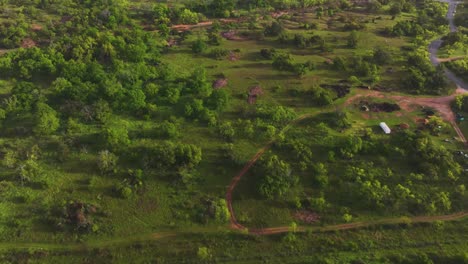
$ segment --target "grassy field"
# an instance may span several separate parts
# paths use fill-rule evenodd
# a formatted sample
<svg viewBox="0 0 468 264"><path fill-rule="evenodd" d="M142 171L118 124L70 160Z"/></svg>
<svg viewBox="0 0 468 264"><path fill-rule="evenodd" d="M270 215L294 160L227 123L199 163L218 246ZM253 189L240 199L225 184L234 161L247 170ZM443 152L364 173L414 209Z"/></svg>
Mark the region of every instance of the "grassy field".
<svg viewBox="0 0 468 264"><path fill-rule="evenodd" d="M429 257L447 263L466 260L468 220L419 224L385 224L356 230L323 232L323 226L425 215L447 214L464 210L467 203L463 191L453 195L449 206L438 200L424 211L435 194L454 193L457 187L468 184L465 169L467 163L463 157L454 157L461 171L423 172L412 163L417 158L410 146L398 145L403 129L415 137L405 143L410 145L423 136L432 142L419 144L433 146L442 157L463 148L451 126L432 130L423 122L430 116L416 105L394 111L362 111L362 105L381 104L397 105L404 103L391 99L392 95L406 96L402 81L408 70L405 50L417 47L411 37L390 37L382 32L400 22L415 19L416 13L402 13L394 18L386 13L387 7L373 14L360 9L338 12L331 17L318 18L314 11L292 11L278 20L284 28L283 36L289 36L287 43L279 41L277 36L262 36L265 27L274 21L269 14L251 23L240 19L235 23L223 23L219 33L233 31L238 40L222 39L220 45L209 45L202 53L194 54L191 46L199 39L208 41L210 28L196 28L190 31L171 35L176 45L162 48L159 64L167 66L175 77L166 81L157 80L157 99L146 97L155 103L156 113L145 115L114 111L108 121L127 130L131 143L118 153L118 170L113 173L101 173L98 164L100 151L107 148L102 137L103 125L96 121L78 120L74 127L65 117L65 110L55 105L61 124L56 133L48 136L35 136L28 132L35 114L35 108L23 116L10 114L2 123L0 141L2 164L0 170L0 263L97 263L109 261L113 263L201 263L214 262L237 263L341 263L354 262L377 263L412 262ZM205 68L208 83L220 78L227 79L226 91L230 99L226 109L217 113L215 124L185 115L184 102L197 97L185 92L194 69ZM232 179L255 154L272 139L276 139L268 153L242 179L233 194L233 207L238 221L249 228L265 228L298 224L307 228L308 232L266 236L249 235L229 230L229 219L214 220L211 201L225 200L227 188ZM151 167L139 152L169 141L201 147L203 159L194 169L180 168L173 171ZM387 208L379 204L367 205L353 193L359 181L351 169L362 169L360 177L372 184L370 190L387 187L389 193L402 186L411 188L415 203ZM359 85L350 84L351 70L336 70L331 65L336 58L371 57L377 47L387 51L392 60L378 67L378 82L372 83L364 76ZM266 174L262 162L273 155L288 164L288 174L297 177L299 183L287 189L281 198L267 199L260 194L258 184ZM57 221L57 215L64 215L72 202L81 202L94 209L92 231L80 232ZM314 66L303 75L275 69L273 61L261 55L261 49L273 49L280 54L289 54L294 64L309 63ZM128 183L132 170L143 169L142 183L125 199L116 190L119 185ZM10 164L23 159L33 159L41 169L34 180L23 179L20 175L24 167ZM13 78L0 80L0 95L5 109L12 105L9 101L18 81ZM291 38L298 34L307 37L320 36L327 46L326 52L317 44L302 48L295 47ZM311 99L310 92L320 86L330 95L333 104L322 107ZM52 106L54 98L48 81L41 79L37 88L28 96L47 97ZM182 90L181 100L172 104L159 99L167 85ZM348 47L350 31L345 29L347 19L364 26L357 34L357 48ZM33 15L27 22L45 25L61 19L58 13ZM270 115L290 113L294 116L273 122L259 114L261 106L278 111ZM175 125L176 135L172 137L160 135L161 125L168 120ZM263 92L254 104L247 104L248 93L253 86L260 86ZM132 20L138 15L150 1L131 1ZM322 186L317 181L317 164L325 164L328 182ZM301 221L296 214L302 211L317 214L319 218L309 223ZM364 96L349 102L351 97L371 91L391 91L384 96ZM396 133L384 135L378 125L384 120ZM233 127L234 137L222 136L222 123ZM364 145L354 153L346 153L343 146L354 139L350 147ZM284 130L287 124L304 113L310 116ZM346 113L343 127L334 123L340 113ZM19 13L17 5L5 5L3 9ZM211 53L221 49L227 54L215 59ZM182 1L158 1L181 7ZM310 157L305 158L298 146L310 151ZM166 42L155 32L151 32L158 43ZM19 50L0 50L1 57ZM383 203L400 198L392 193ZM304 23L316 25L316 29L304 29ZM468 134L468 126L462 122L460 128ZM326 199L321 210L316 203ZM143 25L149 21L131 21ZM338 94L344 86L345 94Z"/></svg>
<svg viewBox="0 0 468 264"><path fill-rule="evenodd" d="M202 260L197 260L197 252L199 247L207 247L212 257L210 261L232 263L258 263L259 261L273 263L301 263L306 262L327 263L361 261L368 263L412 263L424 260L431 259L436 263L464 263L467 255L460 252L466 252L466 220L457 222L414 225L410 227L401 226L397 227L386 226L336 233L316 233L280 235L264 237L254 237L237 234L224 233L187 234L183 236L164 238L150 242L141 242L131 246L114 246L104 249L81 248L57 250L37 249L27 252L17 251L4 256L2 261L30 261L34 259L38 261L47 260L53 263L65 261L69 263L80 263L88 261L100 262L112 258L114 263L143 262L149 260L164 263L179 263L186 262L187 258L191 258L191 263L206 263ZM176 247L172 245L186 245L183 247Z"/></svg>

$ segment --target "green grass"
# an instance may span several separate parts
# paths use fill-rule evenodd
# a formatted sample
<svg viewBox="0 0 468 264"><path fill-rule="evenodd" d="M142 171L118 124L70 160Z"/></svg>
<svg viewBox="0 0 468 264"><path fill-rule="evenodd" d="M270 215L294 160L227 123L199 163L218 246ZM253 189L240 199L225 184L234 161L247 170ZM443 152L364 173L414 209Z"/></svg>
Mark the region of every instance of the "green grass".
<svg viewBox="0 0 468 264"><path fill-rule="evenodd" d="M198 246L209 246L214 259L226 262L311 261L316 253L339 261L357 257L361 253L374 262L380 256L422 248L432 250L438 245L448 254L459 253L465 249L466 232L456 231L456 224L447 223L447 233L438 232L434 237L429 226L393 230L381 229L346 232L342 234L328 233L301 234L296 242L288 243L280 236L263 238L229 233L227 223L198 223L196 212L206 198L224 198L227 186L244 165L267 141L256 130L253 138L237 136L233 140L235 152L239 154L239 165L224 161L221 147L226 143L213 128L194 120L179 118L181 135L176 141L201 146L204 158L197 168L196 180L192 186L183 186L176 183L173 175L161 175L157 172L147 174L141 192L128 199L119 198L113 191L115 184L125 179L123 173L111 176L99 175L97 167L97 153L105 147L97 136L99 124L85 125L80 137L84 143L73 149L68 159L62 163L55 160L56 150L45 145L45 141L31 136L18 137L6 136L0 139L0 145L6 148L11 145L18 147L18 152L25 153L36 143L42 148L41 159L46 171L43 175L49 184L46 188L35 186L20 187L15 169L1 169L0 174L0 197L2 201L0 205L0 250L16 255L15 251L30 250L27 257L36 251L48 255L38 261L81 263L95 257L97 262L110 257L117 263L137 262L150 259L172 262L195 257ZM290 45L281 44L272 37L262 40L224 41L220 47L230 50L240 49L239 61L215 60L205 55L193 55L190 49L191 42L204 32L197 30L178 47L172 48L162 56L162 61L169 64L179 77L188 77L196 67L206 67L212 80L222 73L230 82L226 88L232 96L232 102L227 111L219 115L219 120L235 123L241 118L238 110L246 106L246 94L251 86L260 85L266 92L259 98L259 102L291 107L297 114L319 114L340 108L346 98L336 100L335 106L319 108L314 106L304 98L291 96L291 89L306 90L314 84L334 84L349 77L347 73L331 70L324 62L338 56L350 57L370 54L375 47L384 47L392 52L394 63L382 67L382 84L394 90L402 75L404 58L400 49L409 44L410 38L384 38L379 32L400 20L414 18L413 14L404 14L392 21L388 15L366 24L366 29L359 33L359 45L357 49L346 48L346 39L349 33L342 30L342 23L336 22L328 30L325 19L316 19L314 13L305 13L301 20L318 23L319 29L306 31L291 21L285 21L288 34L315 34L324 37L334 51L322 54L317 48L298 49ZM247 226L260 228L288 225L295 220L293 216L296 209L291 201L297 194L301 197L319 197L321 190L314 185L310 171L300 171L292 154L274 147L271 151L291 163L301 180L301 186L282 201L266 201L256 194L256 180L260 176L251 171L242 180L234 193L234 209L239 220ZM98 233L79 234L72 232L54 231L55 227L44 221L48 217L50 207L61 205L71 200L78 200L98 205L100 214L93 218L99 229ZM421 111L389 113L364 113L351 105L344 110L349 111L353 126L345 132L331 131L331 136L339 140L364 128L371 128L381 144L389 140L378 128L378 123L385 120L392 128L407 122L413 130L417 128L416 118L423 118ZM121 115L112 117L125 122L128 127L133 147L154 145L166 140L155 135L159 124L167 115L179 116L175 109L162 104L161 116L147 120ZM261 58L259 50L273 47L279 51L290 52L296 62L312 61L318 67L301 78L291 73L280 72L272 68L271 61ZM342 223L341 195L332 189L324 191L331 204L329 210L322 215L325 223ZM378 156L362 155L358 161L372 161L379 165L396 166L395 174L403 176L412 170L410 166L396 156L383 165ZM292 126L286 135L300 135L307 139L312 138L316 123L328 121L311 118ZM350 208L355 221L375 220L389 215L381 212ZM329 147L319 143L313 143L314 163L327 162ZM331 168L331 183L337 182L349 162L341 161ZM0 98L9 96L13 82L0 81ZM353 12L343 12L338 15L352 16L359 20L368 19L368 14ZM442 139L456 134L450 130L440 137L431 137L440 144L445 144ZM157 236L161 233L178 233L177 237L164 238ZM11 122L3 125L11 129L22 124ZM126 165L132 169L143 165L135 163ZM462 122L462 130L468 132L468 127ZM417 241L427 241L427 245L420 246ZM399 244L401 236L409 242ZM353 89L350 95L359 94L359 90ZM467 229L465 220L459 229ZM246 25L240 24L240 30L247 30ZM450 150L459 146L449 145ZM47 16L38 20L45 21Z"/></svg>
<svg viewBox="0 0 468 264"><path fill-rule="evenodd" d="M197 256L198 247L207 247L211 253L212 261L228 263L257 263L262 260L274 263L295 263L324 261L345 262L361 260L367 263L393 263L403 256L407 258L414 257L413 262L419 257L427 256L436 262L451 263L462 263L466 251L467 227L467 220L441 224L420 224L409 227L401 226L386 226L349 231L320 233L293 234L294 240L287 240L284 235L279 235L264 237L252 237L243 235L226 233L206 233L202 235L195 233L172 237L155 239L155 240L137 243L137 246L129 246L126 242L115 244L111 247L97 249L93 249L97 244L90 244L86 246L77 245L72 247L65 245L57 247L41 244L29 246L36 249L28 251L18 250L2 256L18 260L25 259L34 259L38 262L58 263L56 262L79 263L90 258L98 262L112 258L113 263L143 262L149 259L156 259L161 262L176 263L188 258L195 263L204 263ZM0 245L3 250L9 249L8 245ZM170 246L174 244L186 246L181 248ZM105 245L106 241L99 244Z"/></svg>

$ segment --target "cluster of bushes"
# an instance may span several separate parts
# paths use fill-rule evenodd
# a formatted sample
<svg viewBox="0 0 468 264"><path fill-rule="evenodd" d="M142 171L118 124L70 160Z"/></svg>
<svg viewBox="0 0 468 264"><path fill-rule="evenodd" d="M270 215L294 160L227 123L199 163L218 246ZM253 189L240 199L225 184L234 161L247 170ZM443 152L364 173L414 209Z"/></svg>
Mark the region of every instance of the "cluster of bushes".
<svg viewBox="0 0 468 264"><path fill-rule="evenodd" d="M21 43L26 36L28 36L29 25L24 22L10 23L6 22L0 24L0 47L2 48L9 49L16 48L20 47Z"/></svg>
<svg viewBox="0 0 468 264"><path fill-rule="evenodd" d="M448 94L448 89L446 77L442 65L434 68L427 58L429 57L426 51L421 49L414 52L408 53L407 66L407 77L403 80L403 84L410 89L409 91L413 93L420 94Z"/></svg>
<svg viewBox="0 0 468 264"><path fill-rule="evenodd" d="M263 49L259 52L261 56L266 59L273 60L272 64L273 68L274 68L280 71L285 71L292 72L299 76L303 76L309 71L316 70L316 65L310 61L303 63L296 63L289 53L278 52L274 49Z"/></svg>
<svg viewBox="0 0 468 264"><path fill-rule="evenodd" d="M458 60L449 62L446 63L447 67L451 70L458 76L466 80L468 80L467 75L468 77L468 59L460 59L462 60Z"/></svg>
<svg viewBox="0 0 468 264"><path fill-rule="evenodd" d="M447 9L447 5L443 3L435 1L423 1L418 8L418 17L414 20L410 20L400 21L395 24L392 28L385 29L385 33L389 35L398 36L412 36L410 37L424 36L429 31L440 33L444 30L440 27L444 27L448 24L446 19ZM396 7L394 11L399 10Z"/></svg>
<svg viewBox="0 0 468 264"><path fill-rule="evenodd" d="M332 208L342 207L351 208L356 212L371 208L383 213L392 212L402 214L444 214L462 207L466 187L461 177L462 168L455 160L453 154L444 147L433 141L427 134L404 131L395 133L391 139L383 139L375 135L371 129L365 129L356 133L339 136L332 134L330 127L322 123L311 122L307 129L301 128L293 129L285 135L281 141L274 145L274 149L285 155L283 161L281 157L269 156L266 165L260 162L257 166L261 169L258 188L260 194L266 198L273 199L280 197L288 199L300 192L301 185L296 185L296 175L301 171L312 176L311 181L315 189L313 193L322 193L317 198L307 199L310 201L304 204L319 212L335 212ZM389 159L400 164L409 164L412 168L408 170L388 166ZM319 118L329 120L334 119L336 123L341 123L339 113L333 113L334 117L328 116ZM276 168L274 174L268 171L269 166ZM340 125L336 125L335 129L341 130ZM320 154L311 151L318 150ZM372 162L367 161L372 156ZM330 192L333 197L327 197ZM349 127L349 123L342 126Z"/></svg>
<svg viewBox="0 0 468 264"><path fill-rule="evenodd" d="M157 124L152 127L151 137L167 140L178 139L180 132L180 119L174 118L167 120L166 113L184 117L187 121L200 120L213 125L217 124L217 114L225 110L230 100L230 94L224 89L215 90L204 69L195 69L190 76L180 76L170 67L160 61L161 46L152 33L143 30L126 17L128 6L118 4L124 1L80 3L79 11L75 10L70 14L81 14L67 17L53 28L53 40L47 48L20 48L0 56L0 68L4 77L12 80L12 89L0 107L0 125L7 128L2 130L2 135L10 134L35 137L42 144L47 144L47 158L33 152L24 157L11 149L5 152L3 168L13 175L20 185L40 190L50 188L52 171L49 162L65 162L72 155L80 162L85 159L95 161L86 174L98 171L104 176L116 177L113 190L117 197L128 198L142 191L142 187L150 176L167 177L186 186L195 182L197 178L196 166L202 161L202 149L196 145L166 141L155 144L148 144L140 151L137 138L142 134L132 126L139 122L127 122L117 116L125 116L130 119L154 119ZM74 230L88 230L97 231L98 226L91 221L92 208L82 203L74 203L72 212L54 214L58 223L74 226ZM176 21L183 23L196 23L201 16L187 9L175 10L157 4L152 11L158 23L165 24ZM21 24L15 25L11 24L0 26L1 44L6 48L16 47L29 28ZM210 44L216 45L217 39L211 38ZM56 4L42 1L50 7ZM215 207L223 207L217 203Z"/></svg>
<svg viewBox="0 0 468 264"><path fill-rule="evenodd" d="M347 72L352 75L355 83L359 83L362 81L358 79L358 77L363 80L367 80L369 83L374 84L380 81L380 66L389 62L390 57L386 51L380 49L376 49L373 56L358 56L347 59L342 57L338 57L334 58L332 63L331 68L338 71Z"/></svg>
<svg viewBox="0 0 468 264"><path fill-rule="evenodd" d="M306 89L291 89L290 92L292 96L298 97L303 99L309 104L313 106L327 106L333 103L335 96L330 90L324 88L319 85L312 85L310 88Z"/></svg>
<svg viewBox="0 0 468 264"><path fill-rule="evenodd" d="M285 33L279 35L278 39L280 43L284 44L293 45L298 48L304 49L305 48L315 48L321 52L331 52L332 50L330 46L325 40L324 38L318 35L314 35L309 37L303 34L298 33L291 36Z"/></svg>
<svg viewBox="0 0 468 264"><path fill-rule="evenodd" d="M398 36L407 36L414 37L423 35L425 33L425 29L415 21L400 21L390 29L389 30L388 28L386 33L391 35Z"/></svg>
<svg viewBox="0 0 468 264"><path fill-rule="evenodd" d="M258 180L257 186L259 194L263 197L271 200L275 199L284 198L288 193L293 188L297 185L299 181L298 177L291 174L291 170L289 164L284 161L280 160L278 156L272 155L268 157L264 157L255 165L255 169L258 173L258 175L263 175Z"/></svg>

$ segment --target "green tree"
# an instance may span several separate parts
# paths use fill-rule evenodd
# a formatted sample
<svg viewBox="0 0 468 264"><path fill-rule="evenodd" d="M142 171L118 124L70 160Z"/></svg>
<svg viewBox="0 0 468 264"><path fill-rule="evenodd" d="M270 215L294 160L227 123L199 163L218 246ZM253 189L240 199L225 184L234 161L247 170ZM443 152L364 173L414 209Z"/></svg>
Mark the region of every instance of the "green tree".
<svg viewBox="0 0 468 264"><path fill-rule="evenodd" d="M293 71L294 69L294 61L290 54L288 53L281 53L275 55L272 64L273 68L274 68L281 71Z"/></svg>
<svg viewBox="0 0 468 264"><path fill-rule="evenodd" d="M166 24L170 22L169 16L170 14L170 10L167 5L168 4L160 3L156 3L153 5L152 12L152 16L156 24Z"/></svg>
<svg viewBox="0 0 468 264"><path fill-rule="evenodd" d="M132 196L133 192L132 188L125 182L124 183L120 183L115 186L115 190L120 197L125 199L129 199Z"/></svg>
<svg viewBox="0 0 468 264"><path fill-rule="evenodd" d="M307 92L310 97L311 102L318 106L325 106L329 105L333 103L333 99L331 94L330 91L325 89L318 85L313 85L309 91Z"/></svg>
<svg viewBox="0 0 468 264"><path fill-rule="evenodd" d="M103 150L98 153L97 165L102 174L106 174L115 173L117 168L118 157L114 154L107 150Z"/></svg>
<svg viewBox="0 0 468 264"><path fill-rule="evenodd" d="M212 109L217 111L220 112L224 111L228 106L230 102L230 95L226 90L222 89L217 89L219 90L214 90L208 100L208 106Z"/></svg>
<svg viewBox="0 0 468 264"><path fill-rule="evenodd" d="M347 223L351 222L353 218L352 215L351 215L347 213L345 213L342 218L343 218L343 220Z"/></svg>
<svg viewBox="0 0 468 264"><path fill-rule="evenodd" d="M343 157L350 159L354 157L354 155L361 151L363 144L362 140L360 137L353 135L348 135L344 140L341 145L340 149L340 153L341 153Z"/></svg>
<svg viewBox="0 0 468 264"><path fill-rule="evenodd" d="M338 111L331 113L330 120L329 122L332 127L343 130L348 128L351 127L351 123L348 112Z"/></svg>
<svg viewBox="0 0 468 264"><path fill-rule="evenodd" d="M193 72L187 81L187 89L198 97L204 98L210 96L213 90L210 84L207 79L207 74L205 68L197 67Z"/></svg>
<svg viewBox="0 0 468 264"><path fill-rule="evenodd" d="M225 122L221 124L220 124L218 128L219 133L225 140L232 141L235 135L235 131L233 127L231 122Z"/></svg>
<svg viewBox="0 0 468 264"><path fill-rule="evenodd" d="M193 42L191 46L192 52L197 53L195 54L200 54L204 52L208 47L208 46L205 41L200 38L199 38Z"/></svg>
<svg viewBox="0 0 468 264"><path fill-rule="evenodd" d="M123 100L124 100L124 104L126 109L132 112L140 111L146 107L146 96L144 92L140 89L131 89L127 91L127 94Z"/></svg>
<svg viewBox="0 0 468 264"><path fill-rule="evenodd" d="M103 100L99 100L93 104L94 112L94 118L102 124L104 124L109 121L112 115L112 110L108 102Z"/></svg>
<svg viewBox="0 0 468 264"><path fill-rule="evenodd" d="M389 12L390 15L395 16L399 15L402 11L402 7L401 3L395 3L391 5Z"/></svg>
<svg viewBox="0 0 468 264"><path fill-rule="evenodd" d="M383 65L388 64L392 62L392 55L389 51L384 48L379 46L380 47L376 47L373 52L373 60L376 64L381 65Z"/></svg>
<svg viewBox="0 0 468 264"><path fill-rule="evenodd" d="M205 109L203 104L203 100L199 99L191 98L190 97L184 106L184 115L188 117L195 118L200 118L202 115Z"/></svg>
<svg viewBox="0 0 468 264"><path fill-rule="evenodd" d="M446 129L448 125L447 124L441 117L435 116L430 116L428 119L427 126L430 130L432 134L437 135L438 135Z"/></svg>
<svg viewBox="0 0 468 264"><path fill-rule="evenodd" d="M29 159L24 162L24 163L20 164L19 169L19 177L22 184L25 182L38 182L42 180L44 173L44 171L38 163L33 159Z"/></svg>
<svg viewBox="0 0 468 264"><path fill-rule="evenodd" d="M178 167L192 168L198 165L202 159L202 152L201 148L195 145L191 144L185 144L179 143L181 144L178 144L174 147L175 163Z"/></svg>
<svg viewBox="0 0 468 264"><path fill-rule="evenodd" d="M371 0L367 5L367 10L370 12L377 12L381 10L382 6L381 2L377 0Z"/></svg>
<svg viewBox="0 0 468 264"><path fill-rule="evenodd" d="M285 31L283 27L279 22L275 21L273 23L265 28L264 34L267 36L278 36Z"/></svg>
<svg viewBox="0 0 468 264"><path fill-rule="evenodd" d="M447 192L439 192L436 196L436 203L438 206L440 212L448 212L451 210L452 206L452 204L450 198L450 194Z"/></svg>
<svg viewBox="0 0 468 264"><path fill-rule="evenodd" d="M2 161L2 165L6 167L11 169L15 167L18 161L18 153L15 151L11 149L8 149L4 154L4 156Z"/></svg>
<svg viewBox="0 0 468 264"><path fill-rule="evenodd" d="M264 197L271 200L274 199L284 197L289 190L297 184L298 178L292 175L291 174L291 170L289 164L279 159L277 155L273 155L268 158L262 160L261 165L261 172L263 175L260 180L259 185L259 193Z"/></svg>
<svg viewBox="0 0 468 264"><path fill-rule="evenodd" d="M218 199L216 203L215 204L215 220L220 223L225 223L230 220L230 215L229 210L227 206L227 203L225 199Z"/></svg>
<svg viewBox="0 0 468 264"><path fill-rule="evenodd" d="M206 247L199 247L197 253L198 258L202 260L209 260L212 256L208 248Z"/></svg>
<svg viewBox="0 0 468 264"><path fill-rule="evenodd" d="M41 136L45 135L49 135L53 133L58 129L60 125L60 121L55 110L49 106L45 103L38 103L36 106L35 120L35 124L33 130L35 134Z"/></svg>
<svg viewBox="0 0 468 264"><path fill-rule="evenodd" d="M276 136L277 130L275 126L271 125L266 125L264 133L266 139L269 140L274 140L275 136Z"/></svg>
<svg viewBox="0 0 468 264"><path fill-rule="evenodd" d="M125 125L123 124L115 124L113 125L106 125L103 130L102 134L105 142L108 147L113 150L120 150L126 147L130 144L130 140L128 135L128 131Z"/></svg>
<svg viewBox="0 0 468 264"><path fill-rule="evenodd" d="M34 104L39 98L40 93L37 87L33 83L20 81L16 83L13 87L11 92L12 96L8 100L12 103L8 103L7 107L7 111L25 110L27 111L31 110L31 109Z"/></svg>
<svg viewBox="0 0 468 264"><path fill-rule="evenodd" d="M358 32L353 30L350 34L347 39L347 46L350 48L357 48L359 40Z"/></svg>
<svg viewBox="0 0 468 264"><path fill-rule="evenodd" d="M162 136L167 138L172 139L179 137L180 133L178 125L176 123L165 120L165 121L162 122L158 128L158 134L162 135Z"/></svg>
<svg viewBox="0 0 468 264"><path fill-rule="evenodd" d="M327 187L329 182L328 175L328 170L325 165L326 164L320 163L318 163L313 166L313 170L314 180L317 185L322 189Z"/></svg>
<svg viewBox="0 0 468 264"><path fill-rule="evenodd" d="M291 232L293 232L293 233L297 231L298 227L297 223L293 222L289 225L291 226L289 227Z"/></svg>
<svg viewBox="0 0 468 264"><path fill-rule="evenodd" d="M183 9L181 13L179 15L179 19L180 23L185 24L197 24L199 21L198 14L188 9Z"/></svg>
<svg viewBox="0 0 468 264"><path fill-rule="evenodd" d="M311 202L311 207L315 210L319 212L324 212L329 206L329 205L326 200L322 193L321 196L317 198L313 198L309 201Z"/></svg>

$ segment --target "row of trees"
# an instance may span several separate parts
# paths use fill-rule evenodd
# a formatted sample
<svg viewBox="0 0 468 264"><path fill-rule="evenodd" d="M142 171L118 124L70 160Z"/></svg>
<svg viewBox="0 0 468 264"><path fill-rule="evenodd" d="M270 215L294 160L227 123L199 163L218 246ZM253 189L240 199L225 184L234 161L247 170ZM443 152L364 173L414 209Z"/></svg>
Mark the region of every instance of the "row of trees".
<svg viewBox="0 0 468 264"><path fill-rule="evenodd" d="M433 1L422 1L418 7L418 14L415 20L405 20L397 22L392 28L387 28L385 31L386 34L397 36L401 36L422 37L426 36L432 32L439 33L443 32L448 23L446 19L446 15L448 10L447 5L441 2Z"/></svg>
<svg viewBox="0 0 468 264"><path fill-rule="evenodd" d="M466 188L464 182L460 177L462 172L461 166L447 149L433 141L428 135L409 132L397 132L389 142L373 134L372 130L367 129L359 133L339 137L332 134L332 130L326 125L322 123L306 129L293 129L273 147L281 156L269 155L256 165L255 171L258 176L257 189L261 196L268 199L292 200L302 190L301 186L314 186L314 198L308 199L307 203L300 199L298 206L309 206L314 210L321 212L326 211L330 213L338 206L353 208L356 212L370 208L383 212L420 214L427 213L431 214L446 213L462 206ZM402 169L398 167L388 167L387 159L411 166L410 170ZM308 183L303 180L298 184L299 174L305 175L300 179L305 179ZM376 161L367 162L368 158ZM320 154L311 151L319 150ZM321 154L328 151L328 155Z"/></svg>
<svg viewBox="0 0 468 264"><path fill-rule="evenodd" d="M402 84L408 88L410 92L418 94L447 94L449 87L448 87L443 66L434 67L427 58L429 57L428 52L422 48L408 54L407 65L408 71L408 75Z"/></svg>

